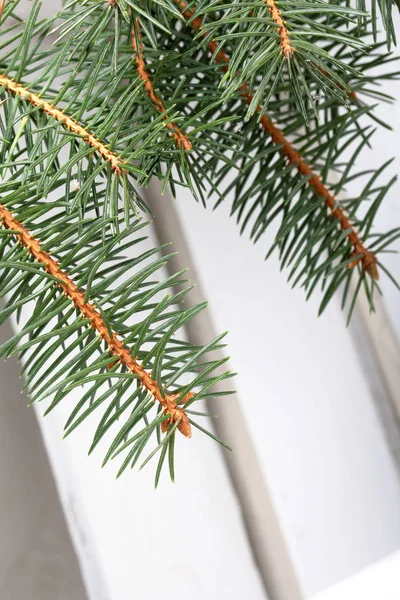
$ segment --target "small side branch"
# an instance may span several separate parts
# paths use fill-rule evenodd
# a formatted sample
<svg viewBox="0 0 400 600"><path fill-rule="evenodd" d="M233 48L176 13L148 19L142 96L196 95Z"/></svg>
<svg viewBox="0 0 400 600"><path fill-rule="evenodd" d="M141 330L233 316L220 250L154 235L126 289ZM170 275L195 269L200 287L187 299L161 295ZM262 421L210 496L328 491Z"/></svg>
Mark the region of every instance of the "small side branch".
<svg viewBox="0 0 400 600"><path fill-rule="evenodd" d="M89 145L102 156L104 160L109 162L113 171L118 174L123 174L123 161L103 143L88 131L74 119L66 114L55 106L44 100L37 94L4 75L0 75L0 86L4 86L11 93L27 101L34 106L39 108L44 112L58 121L68 130L78 135Z"/></svg>
<svg viewBox="0 0 400 600"><path fill-rule="evenodd" d="M281 13L276 4L275 0L265 0L266 4L268 5L270 14L273 20L278 28L278 33L280 37L280 44L283 55L288 58L294 54L294 48L291 44L288 31L282 18Z"/></svg>
<svg viewBox="0 0 400 600"><path fill-rule="evenodd" d="M111 355L116 357L118 361L138 377L142 386L162 405L164 414L170 417L162 423L163 432L167 429L169 424L179 422L178 429L185 437L191 437L191 427L186 412L175 403L180 393L171 394L162 393L157 382L153 380L151 374L146 371L130 353L117 333L109 330L100 313L90 301L85 301L85 293L81 291L69 276L60 267L57 261L41 248L40 242L33 236L29 232L13 215L5 206L0 204L0 218L3 226L10 230L19 231L16 235L21 245L25 247L35 260L43 264L47 273L61 281L57 284L80 312L85 319L89 319L93 328L97 331L99 335L108 345ZM188 393L180 403L184 404L192 397L194 393Z"/></svg>
<svg viewBox="0 0 400 600"><path fill-rule="evenodd" d="M136 19L136 30L139 40L139 44L134 31L132 29L132 44L137 71L140 78L144 83L145 90L152 101L155 107L160 114L165 113L165 107L161 98L156 95L149 73L147 71L143 51L143 46L140 42L140 28L138 19ZM185 151L189 151L192 149L192 145L190 141L178 127L173 122L167 121L166 126L170 131L172 136L175 140L178 148L182 147ZM164 120L168 120L168 115L165 115Z"/></svg>
<svg viewBox="0 0 400 600"><path fill-rule="evenodd" d="M353 268L361 262L362 267L373 279L378 280L379 276L376 256L364 244L354 226L350 221L344 210L339 206L337 200L310 166L288 140L283 133L267 115L263 114L260 120L260 124L271 137L274 143L280 146L279 152L286 157L289 163L296 165L297 170L301 175L309 177L308 184L313 188L315 193L324 200L325 205L329 208L333 217L337 219L342 230L347 232L347 237L352 246L352 255L356 257L354 261L349 264L349 268ZM219 45L214 39L208 43L209 51L215 56L215 60L222 65L222 69L226 72L229 68L230 59L224 51L218 49ZM199 17L192 19L193 11L188 9L185 1L175 0L186 18L191 19L190 26L196 30L202 30L203 20ZM248 85L244 83L240 87L243 99L250 105L254 97ZM255 112L261 112L262 107L258 105ZM207 34L203 34L204 39Z"/></svg>
<svg viewBox="0 0 400 600"><path fill-rule="evenodd" d="M329 79L331 79L331 75L324 69L320 66L315 63L312 63L315 68L323 75ZM348 93L348 95L353 101L357 100L357 96L355 91L351 89ZM335 84L340 90L345 91L345 89L343 85L338 82L334 81Z"/></svg>

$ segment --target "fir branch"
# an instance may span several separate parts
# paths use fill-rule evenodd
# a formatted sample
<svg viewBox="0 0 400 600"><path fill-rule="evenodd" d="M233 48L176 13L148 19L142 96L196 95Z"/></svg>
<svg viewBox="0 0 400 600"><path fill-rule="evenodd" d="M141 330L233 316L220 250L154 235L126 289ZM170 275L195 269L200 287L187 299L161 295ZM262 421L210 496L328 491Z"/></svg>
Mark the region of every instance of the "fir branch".
<svg viewBox="0 0 400 600"><path fill-rule="evenodd" d="M186 151L192 150L192 143L188 138L177 126L174 122L170 121L163 102L159 96L155 93L151 78L147 71L144 56L143 45L141 42L141 36L139 19L135 18L135 28L132 29L132 44L137 71L140 78L144 83L145 90L159 113L164 115L163 119L166 121L166 127L171 131L171 135L175 140L178 148L182 148Z"/></svg>
<svg viewBox="0 0 400 600"><path fill-rule="evenodd" d="M105 161L109 162L113 171L117 174L121 175L123 171L124 162L100 140L90 133L81 125L77 121L49 102L42 99L39 95L32 92L27 88L4 75L0 75L0 85L16 96L28 102L33 106L41 109L45 113L59 122L72 133L77 135L97 152Z"/></svg>
<svg viewBox="0 0 400 600"><path fill-rule="evenodd" d="M60 267L57 261L47 252L42 249L40 243L12 214L5 206L0 204L0 216L3 226L13 232L17 237L21 245L26 248L36 261L42 265L49 274L57 280L57 284L80 312L84 318L89 320L92 326L98 333L101 339L105 341L108 346L111 355L113 356L132 373L138 377L142 386L159 402L168 418L163 424L166 430L171 423L178 423L178 429L185 437L191 437L191 427L184 409L177 406L176 401L179 397L180 393L168 394L161 390L157 382L151 376L131 355L129 351L117 334L109 329L100 313L91 302L86 299L86 295ZM190 392L179 402L183 404L193 398L194 392Z"/></svg>
<svg viewBox="0 0 400 600"><path fill-rule="evenodd" d="M323 0L301 0L295 3L291 0L239 0L232 3L210 5L204 0L200 0L193 10L191 20L199 17L203 19L201 33L194 37L201 40L205 47L212 39L221 44L230 56L230 68L221 79L225 100L246 81L252 88L257 82L256 101L247 109L246 120L256 112L256 105L262 104L262 112L267 109L270 99L279 82L287 78L290 82L290 90L305 121L310 122L306 104L311 100L310 83L324 92L335 97L345 106L349 105L349 91L346 80L349 75L356 76L361 75L339 56L334 58L323 46L336 42L355 51L367 51L367 45L360 35L349 36L348 25L366 14L348 7L338 5L333 7ZM319 111L313 110L316 117Z"/></svg>
<svg viewBox="0 0 400 600"><path fill-rule="evenodd" d="M154 282L152 275L166 264L159 247L135 253L132 247L144 240L137 208L147 209L137 196L136 187L156 176L173 189L184 184L206 205L208 195L215 193L219 203L233 196L231 213L256 242L273 222L276 230L271 250L278 249L281 267L290 269L288 280L305 288L308 298L320 283L323 292L320 313L340 287L351 314L360 289L365 291L372 311L382 255L400 236L400 228L378 235L372 228L376 213L394 179L382 185L377 181L387 164L362 174L354 171L360 151L370 142L372 131L364 127L364 114L373 117L372 108L364 104L364 96L384 101L389 99L375 86L397 74L381 72L394 59L377 43L368 47L368 33L356 24L366 14L344 5L317 0L238 0L231 3L175 0L71 0L51 19L39 20L40 1L35 0L25 24L14 11L20 0L9 0L0 21L12 20L1 48L0 93L9 97L0 110L0 174L0 297L5 297L0 323L14 313L20 327L12 338L0 346L0 356L21 355L32 402L51 398L50 411L73 390L85 386L66 424L66 436L101 407L105 409L94 435L91 451L111 428L118 430L103 461L125 452L120 472L135 465L153 434L157 445L143 465L159 451L158 478L166 455L173 458L176 429L190 436L190 404L211 395L214 384L231 373L218 374L223 361L212 359L212 352L222 347L222 336L199 348L175 336L206 304L187 309L180 302L188 290L170 292L185 282L182 272ZM356 197L337 201L343 189L360 176L366 183ZM328 175L335 170L340 175L335 183ZM357 278L354 294L349 284ZM239 107L248 104L246 116Z"/></svg>
<svg viewBox="0 0 400 600"><path fill-rule="evenodd" d="M352 246L355 260L350 262L348 266L352 268L360 262L364 270L374 279L379 279L376 256L364 244L359 235L334 196L310 166L295 149L283 133L274 123L266 113L261 114L260 123L263 128L271 137L274 143L279 146L280 153L285 156L290 164L294 164L301 175L307 178L307 184L312 187L317 196L322 197L332 216L336 219ZM214 40L209 40L208 46L217 63L221 64L224 71L229 71L230 59L224 51L219 49L219 44ZM191 27L196 30L202 30L203 21L200 17L192 18L194 14L183 0L177 0L182 13L188 20ZM253 103L254 96L251 92L247 83L243 83L240 87L241 96L249 106ZM255 112L262 112L262 106L256 105ZM205 37L207 33L201 35Z"/></svg>

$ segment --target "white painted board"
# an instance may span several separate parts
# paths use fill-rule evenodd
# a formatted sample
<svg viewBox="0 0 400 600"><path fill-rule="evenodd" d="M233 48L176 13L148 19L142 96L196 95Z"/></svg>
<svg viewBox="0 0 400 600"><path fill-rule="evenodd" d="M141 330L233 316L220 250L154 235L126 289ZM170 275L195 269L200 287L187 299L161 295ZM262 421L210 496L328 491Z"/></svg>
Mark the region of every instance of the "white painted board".
<svg viewBox="0 0 400 600"><path fill-rule="evenodd" d="M235 381L244 416L253 435L266 477L306 598L313 595L400 547L400 491L399 478L359 362L359 358L338 303L334 300L324 316L317 318L318 298L305 303L302 291L289 289L275 257L265 264L266 242L253 246L244 235L241 239L235 221L229 218L229 208L226 204L213 213L195 204L188 194L179 192L177 207L193 253L206 297L210 300L217 331L230 330L228 340L232 366L239 374Z"/></svg>

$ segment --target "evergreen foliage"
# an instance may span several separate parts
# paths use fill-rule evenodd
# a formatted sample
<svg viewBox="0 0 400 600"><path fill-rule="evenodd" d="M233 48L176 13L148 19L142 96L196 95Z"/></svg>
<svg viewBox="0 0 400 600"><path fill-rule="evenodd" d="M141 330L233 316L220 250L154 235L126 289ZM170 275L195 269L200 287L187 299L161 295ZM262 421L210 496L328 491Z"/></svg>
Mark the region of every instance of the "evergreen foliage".
<svg viewBox="0 0 400 600"><path fill-rule="evenodd" d="M0 322L14 314L21 325L17 334L0 348L2 357L19 353L32 402L48 398L50 411L76 387L85 387L65 426L67 435L88 417L99 416L91 450L108 434L110 441L104 462L117 455L122 459L119 473L157 455L156 484L165 463L174 478L174 442L177 431L189 438L201 413L191 409L194 402L212 396L215 382L231 376L211 354L223 345L223 335L201 348L183 340L179 330L205 306L185 309L184 292L170 292L185 280L185 273L163 276L159 247L143 251L147 208L139 192L156 176L175 193L179 185L188 187L197 201L218 204L229 201L240 228L256 242L271 225L277 233L271 251L276 250L292 284L303 286L308 298L318 286L323 289L320 313L339 290L351 316L359 292L364 290L372 311L381 273L390 276L381 259L400 236L400 227L380 234L373 229L375 215L395 179L384 175L389 163L368 172L357 171L357 161L364 148L372 144L375 127L391 128L374 115L374 104L393 100L380 89L386 80L398 77L390 47L396 39L392 16L393 0L374 0L370 15L362 1L352 4L338 0L246 0L220 1L128 0L72 0L50 18L41 19L41 2L33 1L28 19L19 18L21 0L8 0L1 5L0 76L1 126L0 239L1 296L6 299ZM342 198L357 178L364 184L358 196ZM381 13L387 39L380 41L377 25L377 7Z"/></svg>

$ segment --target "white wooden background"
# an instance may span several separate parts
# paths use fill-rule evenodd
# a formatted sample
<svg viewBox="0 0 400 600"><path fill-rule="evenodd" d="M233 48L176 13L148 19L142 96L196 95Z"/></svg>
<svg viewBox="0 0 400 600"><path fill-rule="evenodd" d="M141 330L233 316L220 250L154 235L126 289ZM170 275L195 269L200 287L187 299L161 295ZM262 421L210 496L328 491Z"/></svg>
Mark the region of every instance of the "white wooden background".
<svg viewBox="0 0 400 600"><path fill-rule="evenodd" d="M325 591L400 548L400 483L398 469L389 448L374 396L380 381L372 380L363 372L362 348L348 328L335 300L322 318L316 319L317 298L305 304L302 292L289 289L274 257L264 264L266 241L254 246L244 237L240 237L234 221L228 218L228 206L207 213L182 191L175 204L218 332L228 329L231 367L239 373L235 382L243 420L249 429L303 598L323 600L346 599L346 595ZM213 599L221 598L262 600L268 598L246 537L240 506L227 475L224 458L216 444L200 434L178 443L177 484L166 481L154 492L151 468L115 481L112 469L99 469L100 454L86 458L91 423L81 427L67 441L61 441L62 427L69 410L65 404L46 418L39 420L90 600ZM399 171L399 147L400 117L395 107L384 107L385 118L393 122L395 132L378 131L373 151L363 155L362 168L397 152L397 163L391 169ZM379 219L384 228L400 222L399 183L393 189ZM400 296L383 282L388 310L395 328L400 332ZM392 270L400 274L400 257L390 257ZM399 84L390 84L385 91L400 96ZM379 595L380 600L392 600L391 596ZM235 447L235 430L229 440Z"/></svg>

